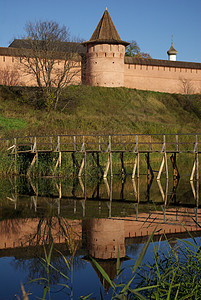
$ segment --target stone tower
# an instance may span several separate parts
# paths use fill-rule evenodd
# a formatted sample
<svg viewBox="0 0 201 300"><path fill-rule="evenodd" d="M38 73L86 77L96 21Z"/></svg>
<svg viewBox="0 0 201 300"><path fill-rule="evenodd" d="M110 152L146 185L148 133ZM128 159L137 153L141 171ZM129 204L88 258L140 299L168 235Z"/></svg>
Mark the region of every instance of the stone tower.
<svg viewBox="0 0 201 300"><path fill-rule="evenodd" d="M125 48L129 43L122 41L119 35L106 8L96 28L89 41L81 43L87 47L86 54L85 84L96 86L117 87L124 86L124 64Z"/></svg>

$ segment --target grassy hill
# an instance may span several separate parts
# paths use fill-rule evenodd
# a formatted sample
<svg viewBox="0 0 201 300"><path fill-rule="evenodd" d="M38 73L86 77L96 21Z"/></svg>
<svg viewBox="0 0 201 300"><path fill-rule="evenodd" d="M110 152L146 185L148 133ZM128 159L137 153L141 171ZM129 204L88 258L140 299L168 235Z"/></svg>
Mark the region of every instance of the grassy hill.
<svg viewBox="0 0 201 300"><path fill-rule="evenodd" d="M28 135L57 134L72 134L113 133L177 133L200 132L201 124L201 95L187 95L171 94L123 88L112 88L81 86L71 86L65 89L64 93L61 100L59 110L48 112L36 97L37 89L35 88L10 87L0 86L0 121L1 137Z"/></svg>

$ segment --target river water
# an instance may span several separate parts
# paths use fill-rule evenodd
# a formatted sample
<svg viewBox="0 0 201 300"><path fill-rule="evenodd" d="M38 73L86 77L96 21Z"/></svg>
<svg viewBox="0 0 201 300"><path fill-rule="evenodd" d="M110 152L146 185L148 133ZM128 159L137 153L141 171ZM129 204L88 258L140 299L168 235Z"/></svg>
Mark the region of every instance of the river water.
<svg viewBox="0 0 201 300"><path fill-rule="evenodd" d="M101 299L101 292L104 299L111 299L112 291L110 284L103 280L101 273L97 268L93 260L97 261L109 276L111 280L115 280L117 257L118 257L124 270L121 280L126 281L131 274L131 268L139 256L148 238L155 229L156 231L153 241L149 246L143 262L151 262L153 258L153 247L164 232L169 240L169 246L164 240L161 244L162 251L167 251L168 247L177 248L179 244L178 238L189 239L189 235L186 229L199 240L201 233L199 225L201 216L199 205L200 191L199 182L189 182L189 176L181 176L180 181L162 178L160 182L143 175L138 179L132 180L130 176L115 176L106 180L101 179L93 180L58 178L29 178L21 176L1 179L0 188L0 299L15 299L22 297L21 284L29 295L29 299L35 299L42 298L45 287L50 287L50 299L76 299L91 294L90 299ZM45 253L50 254L52 244L51 262L49 280L45 261ZM66 260L70 263L67 267Z"/></svg>

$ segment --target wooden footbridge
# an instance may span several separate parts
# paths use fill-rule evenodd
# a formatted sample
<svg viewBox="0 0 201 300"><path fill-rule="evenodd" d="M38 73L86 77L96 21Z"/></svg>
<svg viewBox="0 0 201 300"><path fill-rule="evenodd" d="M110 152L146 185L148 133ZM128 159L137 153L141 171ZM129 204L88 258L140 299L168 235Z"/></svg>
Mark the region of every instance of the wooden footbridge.
<svg viewBox="0 0 201 300"><path fill-rule="evenodd" d="M76 153L82 153L83 155L81 164L79 166L79 170L78 177L81 177L84 169L86 175L87 159L88 154L91 154L97 166L101 172L103 177L106 178L110 169L110 176L113 177L112 162L112 157L113 153L119 153L122 167L122 174L125 174L124 159L124 153L133 153L133 165L132 178L140 176L140 154L143 153L146 155L147 167L147 171L148 175L154 175L150 163L150 154L155 153L159 153L161 156L161 164L159 169L157 172L157 180L159 180L164 167L165 167L166 178L168 179L168 170L167 155L171 155L171 159L174 173L173 176L178 178L179 174L176 163L176 156L182 153L188 153L194 155L194 162L192 166L192 171L190 177L191 182L194 178L199 181L199 155L201 151L201 134L113 134L111 135L74 135L40 136L34 136L18 137L6 139L1 139L1 143L4 145L9 153L14 155L14 167L16 172L17 157L23 153L29 153L33 155L32 161L28 169L27 174L29 175L34 164L38 162L38 157L40 153L58 153L54 170L61 168L62 160L62 153L68 152L72 154L73 165L78 167L78 163L76 159ZM100 166L99 156L104 153L108 155L106 166Z"/></svg>

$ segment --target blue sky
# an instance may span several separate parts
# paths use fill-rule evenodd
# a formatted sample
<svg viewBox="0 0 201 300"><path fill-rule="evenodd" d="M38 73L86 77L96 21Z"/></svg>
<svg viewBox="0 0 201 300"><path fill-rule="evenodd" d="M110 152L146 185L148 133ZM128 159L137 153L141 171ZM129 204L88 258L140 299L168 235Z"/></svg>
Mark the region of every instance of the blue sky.
<svg viewBox="0 0 201 300"><path fill-rule="evenodd" d="M167 51L171 45L171 36L173 33L174 46L178 53L177 60L184 61L201 62L201 0L129 0L125 1L121 0L25 0L0 0L0 47L7 47L14 38L20 38L24 33L24 26L27 21L46 20L54 20L70 29L71 35L80 37L87 41L90 38L106 7L107 7L110 14L122 40L129 41L136 40L143 52L148 52L153 58L160 59L167 59Z"/></svg>

